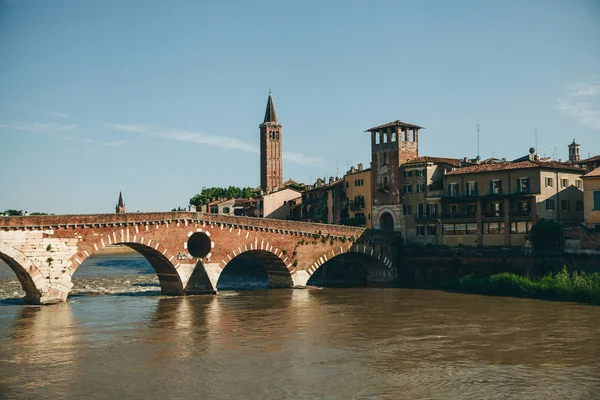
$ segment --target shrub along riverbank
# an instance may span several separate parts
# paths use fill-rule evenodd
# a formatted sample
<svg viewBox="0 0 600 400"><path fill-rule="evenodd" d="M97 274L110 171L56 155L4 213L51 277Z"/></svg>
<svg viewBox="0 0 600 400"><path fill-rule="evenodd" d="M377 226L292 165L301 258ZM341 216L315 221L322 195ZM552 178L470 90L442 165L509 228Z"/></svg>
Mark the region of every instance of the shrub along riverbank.
<svg viewBox="0 0 600 400"><path fill-rule="evenodd" d="M511 273L502 273L482 278L459 278L441 283L443 289L450 291L475 294L529 298L588 303L589 304L600 305L600 273L569 272L564 268L560 272L549 274L538 279L534 279Z"/></svg>

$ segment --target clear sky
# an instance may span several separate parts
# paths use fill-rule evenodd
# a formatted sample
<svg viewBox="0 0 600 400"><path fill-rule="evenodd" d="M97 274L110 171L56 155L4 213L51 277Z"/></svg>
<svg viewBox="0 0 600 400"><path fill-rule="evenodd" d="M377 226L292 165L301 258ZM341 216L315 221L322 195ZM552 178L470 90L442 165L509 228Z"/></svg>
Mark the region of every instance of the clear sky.
<svg viewBox="0 0 600 400"><path fill-rule="evenodd" d="M121 189L129 211L158 211L183 206L204 186L259 186L259 128L271 87L279 120L283 123L284 177L306 182L346 171L351 163L370 163L370 141L364 129L398 119L426 127L420 137L420 155L456 157L477 156L476 125L481 125L481 157L519 158L534 144L534 129L537 125L539 154L567 159L567 146L574 138L580 143L583 156L600 154L600 0L408 1L268 1L0 0L0 210L11 208L57 213L112 212Z"/></svg>

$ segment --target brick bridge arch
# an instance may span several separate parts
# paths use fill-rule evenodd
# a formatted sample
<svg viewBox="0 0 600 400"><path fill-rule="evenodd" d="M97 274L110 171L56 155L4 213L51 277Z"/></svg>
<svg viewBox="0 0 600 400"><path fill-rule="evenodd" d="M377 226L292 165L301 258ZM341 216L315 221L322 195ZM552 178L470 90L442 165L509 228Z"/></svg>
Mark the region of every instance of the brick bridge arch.
<svg viewBox="0 0 600 400"><path fill-rule="evenodd" d="M48 286L44 277L37 266L19 250L3 242L0 242L0 259L6 263L16 275L22 287L26 294L25 299L25 304L38 304L44 301L44 298L48 297L49 293Z"/></svg>
<svg viewBox="0 0 600 400"><path fill-rule="evenodd" d="M397 274L395 266L391 257L391 252L387 245L378 244L368 240L359 241L351 244L344 250L341 246L339 253L335 255L335 249L329 255L325 253L317 259L305 270L308 276L305 285L313 274L328 262L339 258L343 256L355 256L356 260L365 263L368 275L368 279L372 281L386 281L395 279Z"/></svg>

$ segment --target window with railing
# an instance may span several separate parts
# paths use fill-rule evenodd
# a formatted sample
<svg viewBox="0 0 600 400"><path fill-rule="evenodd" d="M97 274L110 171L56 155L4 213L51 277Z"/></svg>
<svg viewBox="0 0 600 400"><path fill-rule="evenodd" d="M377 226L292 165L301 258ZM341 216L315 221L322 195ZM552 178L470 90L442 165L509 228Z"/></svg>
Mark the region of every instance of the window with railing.
<svg viewBox="0 0 600 400"><path fill-rule="evenodd" d="M518 178L517 185L517 191L520 193L530 193L530 179L527 177L523 178Z"/></svg>
<svg viewBox="0 0 600 400"><path fill-rule="evenodd" d="M459 193L458 183L451 183L449 184L448 185L448 195L451 197L458 197Z"/></svg>
<svg viewBox="0 0 600 400"><path fill-rule="evenodd" d="M436 225L428 225L427 228L427 235L430 236L436 236L437 234L437 229Z"/></svg>
<svg viewBox="0 0 600 400"><path fill-rule="evenodd" d="M477 196L478 186L477 182L475 181L468 181L466 187L466 195L469 196Z"/></svg>
<svg viewBox="0 0 600 400"><path fill-rule="evenodd" d="M502 194L502 180L491 180L490 183L490 194L499 195L497 194Z"/></svg>

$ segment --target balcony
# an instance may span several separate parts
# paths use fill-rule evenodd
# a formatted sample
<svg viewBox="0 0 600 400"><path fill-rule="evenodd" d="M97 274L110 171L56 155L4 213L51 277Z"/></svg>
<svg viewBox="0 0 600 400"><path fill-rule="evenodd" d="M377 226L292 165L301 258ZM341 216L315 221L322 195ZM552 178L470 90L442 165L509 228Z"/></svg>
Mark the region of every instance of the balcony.
<svg viewBox="0 0 600 400"><path fill-rule="evenodd" d="M486 211L483 213L483 217L486 218L500 218L504 217L504 211Z"/></svg>
<svg viewBox="0 0 600 400"><path fill-rule="evenodd" d="M474 212L468 212L460 213L456 212L458 213L443 213L442 216L443 219L469 219L476 218L476 213Z"/></svg>
<svg viewBox="0 0 600 400"><path fill-rule="evenodd" d="M445 192L444 191L443 189L431 190L433 189L428 189L426 192L426 197L431 198L439 198L443 197Z"/></svg>
<svg viewBox="0 0 600 400"><path fill-rule="evenodd" d="M511 211L510 214L511 217L531 217L531 215L529 211L525 210L518 210L514 211Z"/></svg>
<svg viewBox="0 0 600 400"><path fill-rule="evenodd" d="M413 217L414 220L433 220L438 218L440 214L436 213L422 213L420 214L415 214Z"/></svg>
<svg viewBox="0 0 600 400"><path fill-rule="evenodd" d="M360 201L350 201L349 204L349 209L354 211L363 210L365 207L364 202Z"/></svg>

